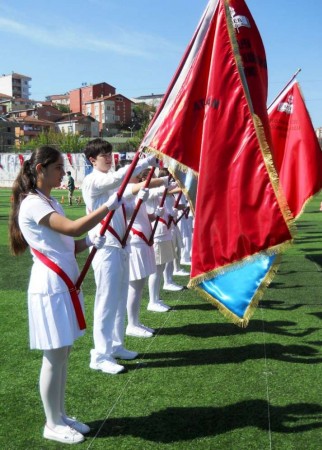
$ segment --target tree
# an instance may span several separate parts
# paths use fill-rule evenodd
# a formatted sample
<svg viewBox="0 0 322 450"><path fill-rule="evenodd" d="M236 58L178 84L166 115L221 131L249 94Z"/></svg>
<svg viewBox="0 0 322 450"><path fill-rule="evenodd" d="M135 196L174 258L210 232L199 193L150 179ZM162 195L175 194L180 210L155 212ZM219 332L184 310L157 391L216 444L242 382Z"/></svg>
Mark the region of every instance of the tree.
<svg viewBox="0 0 322 450"><path fill-rule="evenodd" d="M64 113L70 113L71 111L69 106L68 105L60 104L55 104L55 107L59 110Z"/></svg>
<svg viewBox="0 0 322 450"><path fill-rule="evenodd" d="M22 151L33 150L38 147L42 145L49 145L56 148L65 153L81 153L89 140L88 138L83 138L78 135L69 133L61 133L50 130L50 131L41 133L36 137L28 142L22 143L18 151Z"/></svg>
<svg viewBox="0 0 322 450"><path fill-rule="evenodd" d="M133 119L132 121L135 126L134 130L145 130L150 122L156 110L156 108L145 103L137 103L133 108Z"/></svg>

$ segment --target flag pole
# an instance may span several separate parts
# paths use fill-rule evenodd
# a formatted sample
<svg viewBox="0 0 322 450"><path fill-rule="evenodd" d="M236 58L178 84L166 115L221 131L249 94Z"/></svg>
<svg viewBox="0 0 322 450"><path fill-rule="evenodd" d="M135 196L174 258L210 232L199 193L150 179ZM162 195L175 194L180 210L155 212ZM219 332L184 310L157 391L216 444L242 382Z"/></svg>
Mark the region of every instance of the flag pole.
<svg viewBox="0 0 322 450"><path fill-rule="evenodd" d="M174 205L174 208L177 208L179 204L180 200L182 196L182 190L181 190L178 195L178 196ZM170 215L167 226L169 230L171 224L173 221L176 225L176 222L174 220L173 216Z"/></svg>
<svg viewBox="0 0 322 450"><path fill-rule="evenodd" d="M140 151L137 151L126 173L122 183L118 191L117 190L117 194L119 201L120 201L127 185L132 175L140 157ZM91 251L80 274L75 286L78 291L88 271L92 261L96 253L97 249L93 246ZM114 214L114 210L108 213L104 221L104 223L100 231L100 236L104 235L109 224Z"/></svg>
<svg viewBox="0 0 322 450"><path fill-rule="evenodd" d="M131 229L133 225L135 219L137 215L142 203L142 199L139 199L136 205L131 218L128 225L124 236L122 240L122 247L124 248ZM144 185L144 188L148 188L150 182L155 170L155 167L152 167L148 175Z"/></svg>
<svg viewBox="0 0 322 450"><path fill-rule="evenodd" d="M291 78L285 86L278 94L270 104L267 109L269 109L274 103L277 99L287 88L293 81L295 79L299 72L301 72L301 68L299 68Z"/></svg>
<svg viewBox="0 0 322 450"><path fill-rule="evenodd" d="M185 216L187 217L185 218L188 218L187 214L189 213L190 209L190 208L188 205L183 211L179 218L176 220L175 221L176 226L180 220Z"/></svg>

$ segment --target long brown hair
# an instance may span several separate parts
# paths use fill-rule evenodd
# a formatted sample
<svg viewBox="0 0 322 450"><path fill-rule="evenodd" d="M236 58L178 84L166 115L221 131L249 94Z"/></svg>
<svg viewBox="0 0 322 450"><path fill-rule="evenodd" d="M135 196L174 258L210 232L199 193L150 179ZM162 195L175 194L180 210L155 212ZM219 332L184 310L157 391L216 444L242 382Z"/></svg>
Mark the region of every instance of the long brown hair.
<svg viewBox="0 0 322 450"><path fill-rule="evenodd" d="M50 164L57 162L61 155L60 151L50 146L41 146L32 153L30 159L25 160L12 186L12 199L10 216L9 221L9 243L11 251L15 256L23 253L27 249L28 245L19 227L18 219L21 202L29 193L36 193L37 181L37 173L36 168L37 164L41 164L44 168Z"/></svg>

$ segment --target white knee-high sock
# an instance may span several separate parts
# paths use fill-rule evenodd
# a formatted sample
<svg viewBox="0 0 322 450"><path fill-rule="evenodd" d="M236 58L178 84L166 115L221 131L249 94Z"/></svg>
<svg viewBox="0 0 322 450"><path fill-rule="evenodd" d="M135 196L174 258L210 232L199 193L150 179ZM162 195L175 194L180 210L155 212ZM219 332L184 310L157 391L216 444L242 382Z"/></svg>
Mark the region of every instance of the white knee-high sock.
<svg viewBox="0 0 322 450"><path fill-rule="evenodd" d="M65 388L66 377L62 376L64 366L66 366L69 352L68 351L68 346L56 349L44 351L39 383L40 389L40 393L46 417L47 424L51 429L58 425L65 425L65 424L62 418L61 403L61 395Z"/></svg>
<svg viewBox="0 0 322 450"><path fill-rule="evenodd" d="M174 259L173 263L174 267L174 271L177 272L181 270L180 263L181 262L176 259Z"/></svg>
<svg viewBox="0 0 322 450"><path fill-rule="evenodd" d="M156 266L156 272L150 275L149 278L149 301L153 304L157 303L159 300L160 291L162 274L164 270L165 264L161 264Z"/></svg>
<svg viewBox="0 0 322 450"><path fill-rule="evenodd" d="M127 303L127 307L128 323L129 326L139 326L139 315L143 289L145 281L145 278L138 280L130 281L129 284Z"/></svg>
<svg viewBox="0 0 322 450"><path fill-rule="evenodd" d="M167 284L172 284L173 282L173 278L174 265L173 261L171 261L167 263L166 262L165 267L163 273L164 283Z"/></svg>
<svg viewBox="0 0 322 450"><path fill-rule="evenodd" d="M72 346L69 346L67 351L67 357L65 363L62 367L62 378L61 389L60 402L60 406L61 414L64 420L67 416L65 409L65 394L66 390L67 374L68 361Z"/></svg>

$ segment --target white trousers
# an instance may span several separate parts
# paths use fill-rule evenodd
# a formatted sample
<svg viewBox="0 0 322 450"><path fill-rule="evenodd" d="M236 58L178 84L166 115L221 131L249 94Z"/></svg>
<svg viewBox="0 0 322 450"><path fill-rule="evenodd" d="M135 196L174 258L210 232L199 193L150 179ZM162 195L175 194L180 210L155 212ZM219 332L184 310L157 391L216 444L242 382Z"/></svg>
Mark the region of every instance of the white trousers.
<svg viewBox="0 0 322 450"><path fill-rule="evenodd" d="M188 218L184 218L180 221L178 225L181 231L182 236L183 246L181 249L181 260L187 262L191 260L192 235L192 219L193 218L189 217Z"/></svg>
<svg viewBox="0 0 322 450"><path fill-rule="evenodd" d="M124 340L126 308L129 279L129 253L125 250L120 248L107 246L97 251L92 263L94 271L96 286L96 290L94 310L94 321L93 330L94 348L91 352L91 359L93 363L103 360L106 356L109 357L119 348L123 346Z"/></svg>

